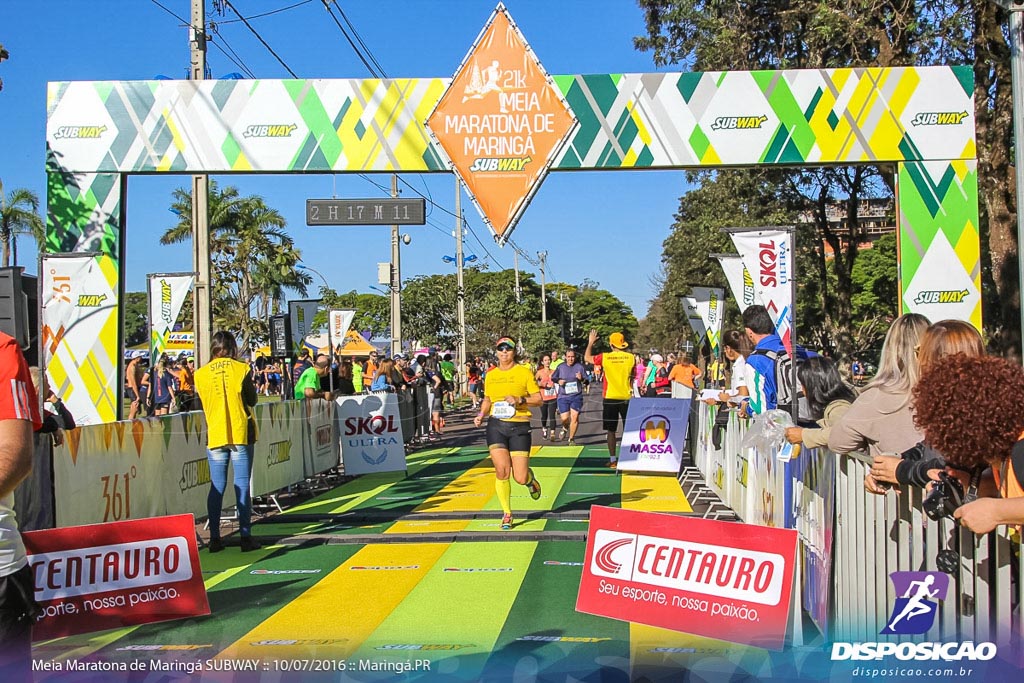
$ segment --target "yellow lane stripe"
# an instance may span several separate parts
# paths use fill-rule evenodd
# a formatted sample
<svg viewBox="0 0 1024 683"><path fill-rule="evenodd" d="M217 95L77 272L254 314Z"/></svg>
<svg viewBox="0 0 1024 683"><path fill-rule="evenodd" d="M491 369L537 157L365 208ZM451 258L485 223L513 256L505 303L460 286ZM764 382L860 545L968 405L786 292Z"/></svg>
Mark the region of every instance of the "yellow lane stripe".
<svg viewBox="0 0 1024 683"><path fill-rule="evenodd" d="M414 513L431 512L474 511L483 509L489 500L496 495L494 488L494 469L489 459L482 461L459 476L415 508Z"/></svg>
<svg viewBox="0 0 1024 683"><path fill-rule="evenodd" d="M651 475L623 474L621 478L622 508L628 510L674 512L692 512L692 508L686 498L677 479L671 475Z"/></svg>
<svg viewBox="0 0 1024 683"><path fill-rule="evenodd" d="M219 658L348 657L382 623L429 571L448 548L449 544L380 544L366 546L312 587L220 653ZM319 641L324 644L310 644L304 649L286 645L278 646L271 645L253 646L257 642L275 640L290 641L304 639ZM254 600L267 597L253 595Z"/></svg>

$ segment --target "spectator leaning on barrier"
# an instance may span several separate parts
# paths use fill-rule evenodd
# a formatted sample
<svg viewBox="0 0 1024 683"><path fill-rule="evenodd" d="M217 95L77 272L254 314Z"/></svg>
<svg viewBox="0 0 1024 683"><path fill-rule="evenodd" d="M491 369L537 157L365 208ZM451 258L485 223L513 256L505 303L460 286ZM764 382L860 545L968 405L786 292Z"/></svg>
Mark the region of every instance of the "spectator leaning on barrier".
<svg viewBox="0 0 1024 683"><path fill-rule="evenodd" d="M36 433L52 435L53 444L60 446L63 442L63 434L64 430L76 429L76 423L73 416L60 399L51 389L44 373L37 366L31 366L29 370L33 385L38 389L38 399L43 406L42 419L42 427L38 429Z"/></svg>
<svg viewBox="0 0 1024 683"><path fill-rule="evenodd" d="M979 498L958 508L953 515L965 526L978 534L986 533L1003 524L1024 525L1024 411L1007 408L1006 397L1024 396L1024 369L1019 365L997 357L956 354L928 367L914 390L915 421L924 433L926 442L946 457L946 473L957 478L966 492L974 469L988 468L978 487ZM939 469L929 472L933 480L938 479Z"/></svg>
<svg viewBox="0 0 1024 683"><path fill-rule="evenodd" d="M901 316L895 320L886 335L883 345L878 373L865 387L849 409L837 423L833 424L828 442L830 450L840 454L858 450L870 451L871 455L901 453L921 440L921 432L914 426L911 405L911 392L920 376L916 353L920 341L929 324L928 319L919 314L909 313ZM864 482L869 491L875 485L874 480Z"/></svg>
<svg viewBox="0 0 1024 683"><path fill-rule="evenodd" d="M790 389L789 354L786 350L782 340L775 331L775 326L766 308L761 305L751 305L742 314L743 325L749 341L754 347L746 362L748 369L747 378L749 398L743 403L747 416L778 408L788 411L791 397L799 392L794 388ZM796 349L796 363L812 355L798 345Z"/></svg>
<svg viewBox="0 0 1024 683"><path fill-rule="evenodd" d="M832 425L847 412L857 396L856 391L842 380L838 367L831 359L818 356L809 358L798 365L798 379L807 401L811 416L819 424L817 428L790 427L786 429L786 438L790 443L803 445L808 448L827 446Z"/></svg>
<svg viewBox="0 0 1024 683"><path fill-rule="evenodd" d="M33 431L42 427L36 394L27 364L15 339L0 331L0 681L31 681L31 642L32 628L38 607L34 600L33 573L27 563L27 557L14 514L14 489L30 474L34 450Z"/></svg>
<svg viewBox="0 0 1024 683"><path fill-rule="evenodd" d="M986 354L984 343L980 334L971 324L957 320L943 320L930 325L921 338L917 354L918 363L922 375L935 364L942 362L948 357L958 353L978 358ZM923 487L930 482L928 470L943 468L945 463L942 454L923 441L897 456L875 455L870 474L876 481Z"/></svg>
<svg viewBox="0 0 1024 683"><path fill-rule="evenodd" d="M300 400L304 398L323 398L331 401L331 392L322 389L322 379L328 376L331 369L329 356L319 353L313 366L304 371L295 385L294 394L295 399Z"/></svg>
<svg viewBox="0 0 1024 683"><path fill-rule="evenodd" d="M230 332L218 331L213 336L211 347L211 362L195 371L196 390L202 402L207 424L208 456L211 483L207 503L210 533L209 552L214 553L224 550L220 535L220 519L226 485L229 459L233 468L242 553L260 548L261 544L251 537L251 511L250 483L252 468L252 448L256 441L255 426L252 408L257 403L258 395L248 365L236 359L237 348L235 338Z"/></svg>

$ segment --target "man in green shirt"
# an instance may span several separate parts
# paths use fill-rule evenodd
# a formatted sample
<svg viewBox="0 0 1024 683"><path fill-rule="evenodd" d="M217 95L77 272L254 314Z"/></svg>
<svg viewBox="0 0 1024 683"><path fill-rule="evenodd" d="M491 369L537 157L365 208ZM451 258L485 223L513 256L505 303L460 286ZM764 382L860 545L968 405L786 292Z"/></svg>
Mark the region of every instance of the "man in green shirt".
<svg viewBox="0 0 1024 683"><path fill-rule="evenodd" d="M330 370L330 361L327 355L319 354L316 359L314 365L303 372L295 384L294 395L297 400L319 397L327 400L331 399L330 391L321 391L321 378L326 377Z"/></svg>

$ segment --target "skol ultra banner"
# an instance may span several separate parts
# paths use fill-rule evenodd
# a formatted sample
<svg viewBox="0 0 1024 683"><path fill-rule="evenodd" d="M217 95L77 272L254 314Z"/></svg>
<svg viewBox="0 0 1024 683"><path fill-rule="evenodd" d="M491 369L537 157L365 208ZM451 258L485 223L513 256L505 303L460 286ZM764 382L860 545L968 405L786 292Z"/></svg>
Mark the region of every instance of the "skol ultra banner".
<svg viewBox="0 0 1024 683"><path fill-rule="evenodd" d="M717 357L719 353L719 344L724 313L723 290L719 288L701 287L692 287L691 297L696 303L696 309L706 330L706 334L713 355Z"/></svg>
<svg viewBox="0 0 1024 683"><path fill-rule="evenodd" d="M402 471L407 469L401 420L398 405L398 398L394 393L343 397L336 400L337 429L341 445L341 457L346 475L363 474L375 472Z"/></svg>
<svg viewBox="0 0 1024 683"><path fill-rule="evenodd" d="M742 258L738 256L722 255L716 255L726 277L732 294L738 306L741 313L750 305L756 303L752 278L749 271L744 267Z"/></svg>
<svg viewBox="0 0 1024 683"><path fill-rule="evenodd" d="M33 639L40 640L140 624L210 614L197 547L194 518L191 514L29 532L23 535L35 581L35 598L44 611L33 627Z"/></svg>
<svg viewBox="0 0 1024 683"><path fill-rule="evenodd" d="M120 354L118 348L118 273L116 261L109 256L97 254L47 255L41 261L42 290L41 295L41 335L42 357L50 385L71 411L79 425L99 424L119 420L117 399L120 370Z"/></svg>
<svg viewBox="0 0 1024 683"><path fill-rule="evenodd" d="M618 469L627 471L676 473L680 470L682 453L685 448L690 406L690 400L666 398L635 398L630 400L623 435L618 454Z"/></svg>
<svg viewBox="0 0 1024 683"><path fill-rule="evenodd" d="M767 230L735 231L729 233L745 266L752 277L755 296L767 309L775 325L776 331L788 352L792 353L792 341L793 307L791 286L794 275L794 265L792 245L793 234L785 230L765 229Z"/></svg>
<svg viewBox="0 0 1024 683"><path fill-rule="evenodd" d="M329 313L329 326L330 344L334 347L345 343L347 334L356 311L352 309L332 309Z"/></svg>
<svg viewBox="0 0 1024 683"><path fill-rule="evenodd" d="M797 531L652 513L592 506L584 566L576 607L577 611L771 649L782 650L789 615L797 538Z"/></svg>
<svg viewBox="0 0 1024 683"><path fill-rule="evenodd" d="M504 7L500 3L464 60L448 88L426 120L430 133L451 160L454 169L466 185L477 208L500 242L507 239L575 125L575 116Z"/></svg>
<svg viewBox="0 0 1024 683"><path fill-rule="evenodd" d="M184 302L194 284L194 274L152 274L148 276L149 319L150 327L150 358L153 363L164 353Z"/></svg>
<svg viewBox="0 0 1024 683"><path fill-rule="evenodd" d="M305 339L313 330L313 321L320 307L320 300L297 300L288 302L293 343L297 350L301 349Z"/></svg>

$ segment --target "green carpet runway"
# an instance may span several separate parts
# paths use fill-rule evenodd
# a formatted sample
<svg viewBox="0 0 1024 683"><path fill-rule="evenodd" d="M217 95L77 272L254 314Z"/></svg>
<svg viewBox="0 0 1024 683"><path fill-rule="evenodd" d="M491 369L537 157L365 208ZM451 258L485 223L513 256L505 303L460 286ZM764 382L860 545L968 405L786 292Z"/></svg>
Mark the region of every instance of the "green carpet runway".
<svg viewBox="0 0 1024 683"><path fill-rule="evenodd" d="M191 680L314 680L573 681L681 680L682 672L698 664L728 678L761 673L768 660L764 651L575 612L575 602L583 565L589 506L596 504L685 514L691 510L675 477L620 474L607 468L604 446L536 448L530 462L543 486L543 496L535 502L515 483L512 502L517 522L512 531L498 530L500 511L494 492L493 471L481 447L426 450L409 455L409 472L359 477L253 527L267 545L262 550L243 554L234 546L216 555L200 552L212 615L60 639L35 646L36 659L63 661L71 658L106 662L167 661L179 669L196 663L258 661L257 673L197 673ZM100 680L99 674L36 673L36 680ZM142 673L133 681L181 680L187 675ZM303 667L326 667L329 671L286 671L292 664ZM420 669L396 674L398 667L419 665Z"/></svg>

